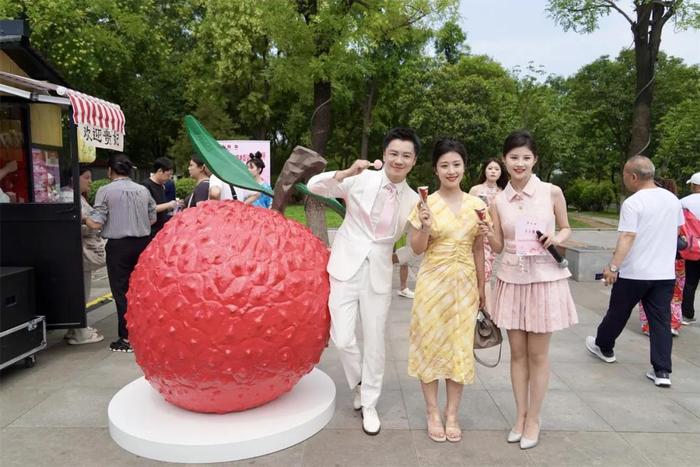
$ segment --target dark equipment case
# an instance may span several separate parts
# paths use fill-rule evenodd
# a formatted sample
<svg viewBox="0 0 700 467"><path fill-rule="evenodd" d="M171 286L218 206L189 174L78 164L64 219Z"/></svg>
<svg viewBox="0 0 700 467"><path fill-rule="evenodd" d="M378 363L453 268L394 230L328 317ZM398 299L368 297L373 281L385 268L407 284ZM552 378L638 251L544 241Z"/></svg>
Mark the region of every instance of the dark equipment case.
<svg viewBox="0 0 700 467"><path fill-rule="evenodd" d="M0 267L0 370L24 359L25 366L32 367L35 361L35 354L46 347L46 325L44 316L36 316L35 303L34 272L33 268L21 267Z"/></svg>

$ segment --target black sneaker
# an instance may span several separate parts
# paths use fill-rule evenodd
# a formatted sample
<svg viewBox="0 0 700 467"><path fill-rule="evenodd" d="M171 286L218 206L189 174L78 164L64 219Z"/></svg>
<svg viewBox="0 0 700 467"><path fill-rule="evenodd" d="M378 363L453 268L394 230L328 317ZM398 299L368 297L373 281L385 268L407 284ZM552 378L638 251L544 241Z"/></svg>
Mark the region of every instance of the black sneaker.
<svg viewBox="0 0 700 467"><path fill-rule="evenodd" d="M681 322L682 325L690 325L697 322L697 319L693 317L694 318L690 318L683 316Z"/></svg>
<svg viewBox="0 0 700 467"><path fill-rule="evenodd" d="M134 352L129 342L123 338L119 338L118 340L111 343L110 346L110 351L117 352L121 352L130 353Z"/></svg>
<svg viewBox="0 0 700 467"><path fill-rule="evenodd" d="M663 387L667 388L671 386L670 374L665 371L657 371L650 369L646 374L647 378L653 381L657 387Z"/></svg>

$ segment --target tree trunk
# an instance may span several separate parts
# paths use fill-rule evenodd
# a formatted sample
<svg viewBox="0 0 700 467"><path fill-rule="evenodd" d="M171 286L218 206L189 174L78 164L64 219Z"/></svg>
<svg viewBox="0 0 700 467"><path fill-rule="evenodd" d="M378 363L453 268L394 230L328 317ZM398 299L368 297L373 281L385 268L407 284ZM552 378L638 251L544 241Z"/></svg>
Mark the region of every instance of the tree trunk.
<svg viewBox="0 0 700 467"><path fill-rule="evenodd" d="M628 150L629 157L639 154L643 154L647 151L650 141L651 117L651 108L653 96L655 59L654 61L647 42L636 42L635 47L636 69L636 98L633 105L631 136L630 144Z"/></svg>
<svg viewBox="0 0 700 467"><path fill-rule="evenodd" d="M367 84L367 93L365 102L363 106L363 119L362 134L360 158L365 160L368 159L368 152L369 138L371 130L373 109L375 102L375 97L377 90L377 80L371 77Z"/></svg>
<svg viewBox="0 0 700 467"><path fill-rule="evenodd" d="M646 154L651 141L651 113L654 89L655 69L664 25L675 13L675 6L669 6L654 2L648 2L637 7L637 21L632 26L632 31L634 35L636 70L636 97L633 106L631 140L627 155L631 157L637 154Z"/></svg>
<svg viewBox="0 0 700 467"><path fill-rule="evenodd" d="M311 129L312 149L322 156L325 156L328 140L330 136L331 122L331 83L328 81L317 81L314 85L314 112L311 124ZM325 213L325 206L319 201L307 196L305 204L305 212L308 226L314 234L328 245L329 241Z"/></svg>
<svg viewBox="0 0 700 467"><path fill-rule="evenodd" d="M320 154L324 157L326 151L331 129L331 82L324 80L314 82L314 111L311 123L311 129L312 149Z"/></svg>

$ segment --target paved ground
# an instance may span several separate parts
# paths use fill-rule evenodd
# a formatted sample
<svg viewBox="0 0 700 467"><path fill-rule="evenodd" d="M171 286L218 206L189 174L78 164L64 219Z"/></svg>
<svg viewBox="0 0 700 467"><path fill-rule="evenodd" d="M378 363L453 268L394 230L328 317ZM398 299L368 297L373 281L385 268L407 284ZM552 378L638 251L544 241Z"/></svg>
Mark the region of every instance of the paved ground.
<svg viewBox="0 0 700 467"><path fill-rule="evenodd" d="M514 413L508 373L508 348L504 347L504 362L495 369L478 367L478 381L465 390L461 412L464 440L458 444L436 444L427 439L422 397L417 382L406 375L407 337L411 300L394 297L388 327L388 357L384 391L378 407L383 421L382 433L372 438L361 433L359 415L351 409L350 398L334 348L326 350L319 367L332 377L338 388L337 412L328 426L309 440L279 453L239 463L235 465L280 466L373 466L518 465L695 466L700 458L700 326L686 327L674 342L673 389L657 389L643 376L648 366L648 339L639 333L637 317L633 318L617 344L618 363L607 365L590 357L584 347L584 337L593 333L608 300L607 290L597 283L571 283L581 323L554 336L551 349L552 369L551 387L546 401L541 442L537 448L524 452L504 441ZM106 344L116 336L116 318L112 302L88 314L90 322L107 335L104 343L75 347L61 343L62 332L51 332L49 349L41 353L34 369L13 368L0 374L0 466L139 466L164 464L137 457L119 448L108 435L106 411L109 400L121 387L142 375L132 355L109 353ZM96 281L94 295L105 289L104 281Z"/></svg>

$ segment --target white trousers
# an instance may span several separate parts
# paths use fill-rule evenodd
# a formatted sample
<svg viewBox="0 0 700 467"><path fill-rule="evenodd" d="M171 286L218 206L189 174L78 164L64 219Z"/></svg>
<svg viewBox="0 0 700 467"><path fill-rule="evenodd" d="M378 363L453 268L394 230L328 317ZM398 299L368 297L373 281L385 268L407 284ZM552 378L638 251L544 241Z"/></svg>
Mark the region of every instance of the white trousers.
<svg viewBox="0 0 700 467"><path fill-rule="evenodd" d="M331 277L329 303L331 318L331 338L338 350L348 384L351 389L361 382L361 399L363 407L375 407L381 391L385 365L385 324L391 300L391 292L384 294L375 293L370 282L369 263L365 260L356 274L349 281L340 281ZM360 351L355 332L358 314L361 320L363 337L363 357Z"/></svg>

